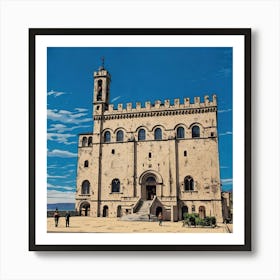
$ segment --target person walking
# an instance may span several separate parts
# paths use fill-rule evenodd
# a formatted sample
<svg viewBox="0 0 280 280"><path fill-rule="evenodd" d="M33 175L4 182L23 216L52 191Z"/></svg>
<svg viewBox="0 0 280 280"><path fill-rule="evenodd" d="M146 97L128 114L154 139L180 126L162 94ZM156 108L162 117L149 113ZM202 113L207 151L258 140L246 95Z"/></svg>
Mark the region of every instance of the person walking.
<svg viewBox="0 0 280 280"><path fill-rule="evenodd" d="M158 216L159 224L159 226L162 226L162 222L163 218L161 211Z"/></svg>
<svg viewBox="0 0 280 280"><path fill-rule="evenodd" d="M59 226L58 225L59 219L59 213L57 207L54 213L55 227Z"/></svg>
<svg viewBox="0 0 280 280"><path fill-rule="evenodd" d="M69 211L67 211L65 216L66 226L67 227L69 227L70 223L70 215Z"/></svg>

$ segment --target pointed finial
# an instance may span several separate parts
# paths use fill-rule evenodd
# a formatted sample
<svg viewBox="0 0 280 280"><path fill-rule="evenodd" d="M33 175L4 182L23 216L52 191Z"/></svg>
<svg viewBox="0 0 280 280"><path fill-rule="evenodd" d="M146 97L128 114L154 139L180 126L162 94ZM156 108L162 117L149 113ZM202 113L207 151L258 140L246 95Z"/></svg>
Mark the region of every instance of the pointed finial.
<svg viewBox="0 0 280 280"><path fill-rule="evenodd" d="M99 67L99 71L106 69L104 67L104 60L105 60L104 56L101 57L101 61L102 65Z"/></svg>
<svg viewBox="0 0 280 280"><path fill-rule="evenodd" d="M104 65L105 57L103 55L101 59L102 61L102 67L104 70Z"/></svg>

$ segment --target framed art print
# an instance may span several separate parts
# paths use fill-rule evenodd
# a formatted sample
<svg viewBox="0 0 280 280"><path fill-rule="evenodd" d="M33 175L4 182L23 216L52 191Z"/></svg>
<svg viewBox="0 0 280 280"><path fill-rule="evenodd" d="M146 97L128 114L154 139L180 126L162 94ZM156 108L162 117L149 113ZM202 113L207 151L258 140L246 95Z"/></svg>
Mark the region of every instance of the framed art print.
<svg viewBox="0 0 280 280"><path fill-rule="evenodd" d="M29 197L29 249L33 251L119 251L251 251L251 36L251 29L29 29L29 95L30 174Z"/></svg>

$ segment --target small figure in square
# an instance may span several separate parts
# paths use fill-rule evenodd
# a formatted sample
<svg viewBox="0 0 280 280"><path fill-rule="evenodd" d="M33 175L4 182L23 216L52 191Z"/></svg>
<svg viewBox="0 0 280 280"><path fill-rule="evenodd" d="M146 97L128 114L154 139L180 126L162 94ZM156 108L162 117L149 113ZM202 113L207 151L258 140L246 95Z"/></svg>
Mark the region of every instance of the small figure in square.
<svg viewBox="0 0 280 280"><path fill-rule="evenodd" d="M70 223L70 215L69 211L67 211L65 216L66 226L67 227L69 227Z"/></svg>
<svg viewBox="0 0 280 280"><path fill-rule="evenodd" d="M57 207L54 213L55 227L59 226L58 225L59 220L59 216L60 216Z"/></svg>
<svg viewBox="0 0 280 280"><path fill-rule="evenodd" d="M161 211L158 216L159 224L159 226L162 226L163 217Z"/></svg>

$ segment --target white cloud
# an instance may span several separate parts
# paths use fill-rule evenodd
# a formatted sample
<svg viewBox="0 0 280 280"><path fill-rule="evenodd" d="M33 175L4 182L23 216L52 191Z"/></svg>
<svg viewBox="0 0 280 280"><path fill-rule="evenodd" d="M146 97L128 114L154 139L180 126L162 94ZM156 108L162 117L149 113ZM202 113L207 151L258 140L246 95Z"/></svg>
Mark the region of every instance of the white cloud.
<svg viewBox="0 0 280 280"><path fill-rule="evenodd" d="M114 98L110 101L113 102L114 102L121 98L123 96L118 96Z"/></svg>
<svg viewBox="0 0 280 280"><path fill-rule="evenodd" d="M78 154L67 151L55 149L52 151L48 151L47 153L48 157L60 157L64 158L77 157L77 155Z"/></svg>
<svg viewBox="0 0 280 280"><path fill-rule="evenodd" d="M51 175L47 174L47 178L53 179L56 178L66 178L69 176L65 175L63 176L55 175Z"/></svg>
<svg viewBox="0 0 280 280"><path fill-rule="evenodd" d="M48 190L47 193L47 201L49 204L58 203L74 203L75 201L75 192L63 192L55 190Z"/></svg>
<svg viewBox="0 0 280 280"><path fill-rule="evenodd" d="M68 127L66 125L62 124L51 124L49 129L47 130L49 131L53 131L58 133L62 133L68 131L74 131L72 130L83 128L90 127L90 125L84 125Z"/></svg>
<svg viewBox="0 0 280 280"><path fill-rule="evenodd" d="M233 179L231 178L227 178L229 179L221 179L222 185L231 185L233 183Z"/></svg>
<svg viewBox="0 0 280 280"><path fill-rule="evenodd" d="M50 109L49 110L48 108L47 113L48 120L56 121L62 123L71 123L78 124L92 121L92 118L81 118L87 115L86 113L81 113L80 111L76 112L72 112L64 110Z"/></svg>
<svg viewBox="0 0 280 280"><path fill-rule="evenodd" d="M230 167L226 166L220 166L220 169L228 169Z"/></svg>
<svg viewBox="0 0 280 280"><path fill-rule="evenodd" d="M70 186L63 186L55 185L48 183L47 184L47 189L60 189L60 191L65 191L63 190L68 191L73 191L77 188L76 187Z"/></svg>
<svg viewBox="0 0 280 280"><path fill-rule="evenodd" d="M81 112L87 112L88 110L89 109L81 108L75 108L76 111Z"/></svg>
<svg viewBox="0 0 280 280"><path fill-rule="evenodd" d="M220 133L219 132L219 136L220 136L232 135L232 132L230 131L226 131L228 132Z"/></svg>
<svg viewBox="0 0 280 280"><path fill-rule="evenodd" d="M52 96L56 97L67 94L66 92L56 91L52 90L48 92L47 93L48 96Z"/></svg>
<svg viewBox="0 0 280 280"><path fill-rule="evenodd" d="M230 112L233 110L231 109L224 109L222 110L218 110L218 113L225 113Z"/></svg>
<svg viewBox="0 0 280 280"><path fill-rule="evenodd" d="M74 134L70 134L54 133L47 133L47 139L53 141L55 141L59 143L68 144L73 144L77 142L68 142L68 138L72 138L77 136Z"/></svg>

